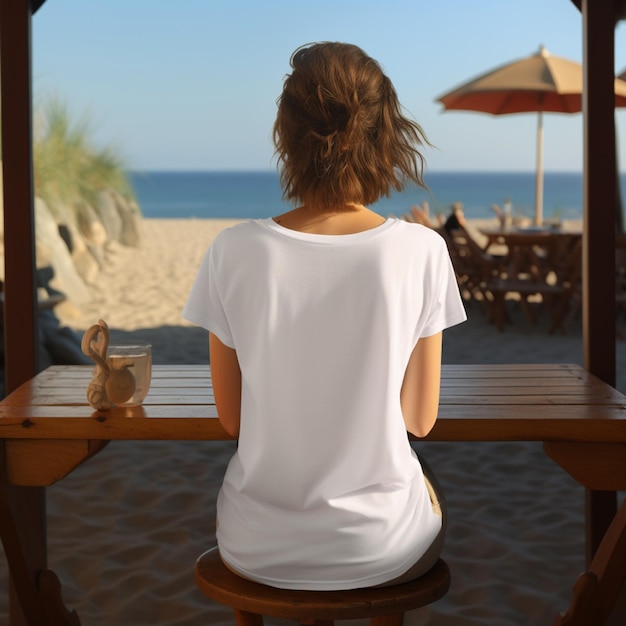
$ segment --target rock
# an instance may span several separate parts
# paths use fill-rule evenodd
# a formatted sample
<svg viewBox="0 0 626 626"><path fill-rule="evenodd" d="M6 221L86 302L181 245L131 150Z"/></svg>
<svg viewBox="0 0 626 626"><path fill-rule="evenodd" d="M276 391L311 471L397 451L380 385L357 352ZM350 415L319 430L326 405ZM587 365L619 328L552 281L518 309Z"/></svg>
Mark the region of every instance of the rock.
<svg viewBox="0 0 626 626"><path fill-rule="evenodd" d="M89 204L81 200L76 206L77 210L78 222L79 230L89 244L98 247L104 247L108 238L107 232L95 209Z"/></svg>
<svg viewBox="0 0 626 626"><path fill-rule="evenodd" d="M133 247L139 246L140 236L141 211L136 203L123 197L120 193L113 190L102 190L96 194L95 207L84 201L72 206L54 197L49 205L41 198L35 198L36 259L38 268L49 265L54 268L55 276L51 283L53 287L64 294L75 305L88 302L91 298L87 285L96 284L99 272L106 265L106 257L120 244ZM0 167L0 281L4 281L4 254L2 172Z"/></svg>
<svg viewBox="0 0 626 626"><path fill-rule="evenodd" d="M62 223L57 225L59 234L65 243L70 253L72 252L74 247L71 234L66 224Z"/></svg>
<svg viewBox="0 0 626 626"><path fill-rule="evenodd" d="M115 200L122 223L122 229L119 241L123 244L130 247L138 247L140 243L140 239L139 226L141 218L141 214L138 205L134 202L126 199L118 193L114 193Z"/></svg>
<svg viewBox="0 0 626 626"><path fill-rule="evenodd" d="M95 209L89 204L83 201L79 201L76 205L79 234L84 239L85 249L88 254L92 256L98 268L93 268L93 263L89 260L87 254L82 250L73 254L76 263L79 271L88 284L93 284L97 271L105 267L105 254L104 250L108 240L108 234Z"/></svg>
<svg viewBox="0 0 626 626"><path fill-rule="evenodd" d="M65 295L75 303L84 303L90 301L90 295L85 283L77 271L67 246L60 235L56 221L43 199L35 198L35 217L37 264L39 268L50 264L54 270L54 277L50 283L52 287Z"/></svg>
<svg viewBox="0 0 626 626"><path fill-rule="evenodd" d="M116 201L111 192L107 190L102 190L97 193L95 207L96 211L100 218L110 240L119 241L122 233L122 219L117 207Z"/></svg>
<svg viewBox="0 0 626 626"><path fill-rule="evenodd" d="M100 269L100 266L94 257L81 233L79 231L77 226L73 224L67 224L67 230L72 242L72 248L71 257L76 270L82 279L86 284L91 285L95 283Z"/></svg>
<svg viewBox="0 0 626 626"><path fill-rule="evenodd" d="M63 202L57 198L50 198L47 203L50 211L58 225L59 224L76 224L76 214L72 207Z"/></svg>
<svg viewBox="0 0 626 626"><path fill-rule="evenodd" d="M98 275L100 270L100 266L89 249L85 248L86 249L74 253L72 256L74 265L77 271L85 283L89 285L93 285L96 284Z"/></svg>

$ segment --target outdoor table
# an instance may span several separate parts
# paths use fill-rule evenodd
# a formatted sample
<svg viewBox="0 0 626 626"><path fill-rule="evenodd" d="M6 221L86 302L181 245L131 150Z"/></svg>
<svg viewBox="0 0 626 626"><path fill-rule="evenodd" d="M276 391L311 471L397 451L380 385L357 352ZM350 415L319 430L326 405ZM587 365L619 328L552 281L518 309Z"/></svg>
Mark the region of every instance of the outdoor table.
<svg viewBox="0 0 626 626"><path fill-rule="evenodd" d="M53 366L40 373L0 402L0 434L4 442L4 463L7 486L2 484L0 530L17 596L54 616L55 621L37 623L79 624L63 606L58 579L46 567L45 508L38 513L44 519L36 525L37 510L14 510L6 504L16 486L40 489L62 479L77 466L101 450L110 440L230 440L217 419L209 366L191 365L154 366L151 389L142 407L95 411L86 403L85 390L93 372L90 366ZM483 365L443 365L440 416L426 441L542 441L548 455L588 490L626 490L626 396L576 365L563 364ZM22 624L12 611L11 624ZM608 526L610 519L590 520ZM601 516L607 512L591 510L590 514Z"/></svg>
<svg viewBox="0 0 626 626"><path fill-rule="evenodd" d="M582 234L578 232L563 231L559 229L530 227L528 228L489 229L480 229L481 234L488 240L484 248L487 253L492 246L506 246L507 252L501 266L503 271L511 278L516 278L523 275L537 281L545 281L550 273L554 272L558 281L562 269L567 270L564 264L574 246L580 239Z"/></svg>

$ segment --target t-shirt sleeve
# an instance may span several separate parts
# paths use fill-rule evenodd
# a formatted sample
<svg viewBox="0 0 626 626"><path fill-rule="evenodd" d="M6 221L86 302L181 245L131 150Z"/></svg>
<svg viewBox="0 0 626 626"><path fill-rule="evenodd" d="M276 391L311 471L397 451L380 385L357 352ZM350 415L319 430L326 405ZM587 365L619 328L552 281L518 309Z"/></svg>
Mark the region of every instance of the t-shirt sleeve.
<svg viewBox="0 0 626 626"><path fill-rule="evenodd" d="M465 321L467 318L454 270L445 242L442 238L439 243L437 254L434 261L431 279L432 284L431 306L425 323L420 334L423 337L431 336L440 332L445 329Z"/></svg>
<svg viewBox="0 0 626 626"><path fill-rule="evenodd" d="M215 242L209 249L202 260L187 301L182 313L183 318L207 330L217 336L220 341L227 346L234 349L234 342L221 295L219 280L220 273L217 267L217 252Z"/></svg>

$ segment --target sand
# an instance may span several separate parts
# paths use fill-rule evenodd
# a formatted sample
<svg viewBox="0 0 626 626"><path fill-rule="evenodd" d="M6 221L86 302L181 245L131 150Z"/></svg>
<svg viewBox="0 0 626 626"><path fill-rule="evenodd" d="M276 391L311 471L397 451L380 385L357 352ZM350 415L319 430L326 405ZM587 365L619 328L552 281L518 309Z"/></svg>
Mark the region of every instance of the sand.
<svg viewBox="0 0 626 626"><path fill-rule="evenodd" d="M113 442L98 455L48 491L49 564L61 577L66 605L76 609L84 626L234 625L230 611L205 599L195 588L192 575L194 558L214 543L215 497L234 444L221 442ZM452 588L446 597L434 605L407 615L406 626L511 626L552 624L557 613L569 606L572 585L584 564L584 491L549 460L537 443L423 443L418 446L438 475L446 493L450 512L448 539L443 553L452 570ZM207 363L207 333L181 321L180 313L201 258L217 231L232 222L211 220L149 220L142 222L142 246L137 249L117 247L109 251L109 267L102 274L91 304L79 311L66 307L58 311L61 321L79 333L102 317L111 325L113 339L141 338L153 342L154 363ZM547 335L547 319L532 327L513 305L513 323L501 334L490 325L477 302L468 306L469 322L444 333L444 361L448 363L561 362L583 363L580 320L574 320L566 335ZM618 342L618 387L626 389L623 343ZM6 622L7 609L5 597L0 598L0 622ZM284 625L292 622L267 619L266 624ZM348 626L366 622L345 621Z"/></svg>

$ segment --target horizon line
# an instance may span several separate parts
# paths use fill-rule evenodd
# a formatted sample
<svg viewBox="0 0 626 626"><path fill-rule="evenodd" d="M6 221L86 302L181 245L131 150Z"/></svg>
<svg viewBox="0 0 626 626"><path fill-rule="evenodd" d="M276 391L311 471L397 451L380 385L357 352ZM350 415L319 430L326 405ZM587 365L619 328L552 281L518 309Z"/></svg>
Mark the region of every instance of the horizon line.
<svg viewBox="0 0 626 626"><path fill-rule="evenodd" d="M272 173L279 174L277 170L273 168L268 169L258 168L235 168L231 169L217 168L177 168L150 167L148 168L124 168L124 171L128 173L144 174L149 173L178 173L182 174L197 173L236 174L237 173L244 174ZM437 168L424 172L424 176L431 174L440 174L444 173L455 174L523 174L536 175L536 171L532 170L469 169L441 169ZM583 170L565 169L553 169L544 171L544 175L549 174L583 174ZM622 175L626 175L626 170L618 172Z"/></svg>

